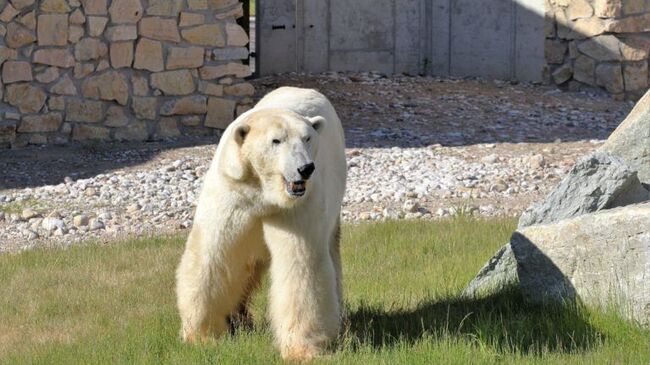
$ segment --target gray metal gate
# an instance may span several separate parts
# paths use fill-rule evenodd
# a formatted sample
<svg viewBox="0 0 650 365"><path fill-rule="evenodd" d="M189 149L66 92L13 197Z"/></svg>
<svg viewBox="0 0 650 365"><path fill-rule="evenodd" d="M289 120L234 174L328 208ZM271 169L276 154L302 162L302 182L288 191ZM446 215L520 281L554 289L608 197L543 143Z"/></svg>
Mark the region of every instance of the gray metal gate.
<svg viewBox="0 0 650 365"><path fill-rule="evenodd" d="M544 61L544 41L543 26L544 0L258 0L259 70L261 75L293 71L318 72L329 70L369 71L374 70L389 74L398 73L464 76L481 76L495 78L540 81Z"/></svg>

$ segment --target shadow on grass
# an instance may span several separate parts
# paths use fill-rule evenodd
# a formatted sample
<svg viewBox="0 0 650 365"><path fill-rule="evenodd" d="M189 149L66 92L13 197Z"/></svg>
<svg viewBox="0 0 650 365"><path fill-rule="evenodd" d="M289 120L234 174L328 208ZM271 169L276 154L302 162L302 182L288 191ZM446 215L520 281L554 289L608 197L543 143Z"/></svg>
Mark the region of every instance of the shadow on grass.
<svg viewBox="0 0 650 365"><path fill-rule="evenodd" d="M541 354L545 352L582 352L604 341L604 335L588 323L588 314L580 304L552 305L535 305L526 303L523 298L516 290L512 289L500 295L477 300L456 298L428 302L413 310L399 311L388 311L363 305L351 313L348 334L359 346L372 346L376 348L391 347L401 343L413 343L426 337L462 339L483 347L488 347L498 352L504 353Z"/></svg>

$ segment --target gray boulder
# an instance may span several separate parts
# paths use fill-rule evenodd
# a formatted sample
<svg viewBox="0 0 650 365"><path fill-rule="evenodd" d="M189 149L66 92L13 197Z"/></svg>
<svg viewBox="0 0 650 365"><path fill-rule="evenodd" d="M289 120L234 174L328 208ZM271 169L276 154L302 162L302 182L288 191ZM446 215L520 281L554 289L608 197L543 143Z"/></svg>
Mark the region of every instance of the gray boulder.
<svg viewBox="0 0 650 365"><path fill-rule="evenodd" d="M607 153L601 152L596 152L579 160L567 175L542 202L534 204L525 211L520 218L518 227L521 228L536 224L550 223L588 213L610 208L644 201L650 199L650 194L641 184L635 171L631 169L621 160Z"/></svg>
<svg viewBox="0 0 650 365"><path fill-rule="evenodd" d="M579 160L569 173L542 202L534 204L523 213L518 224L519 229L536 224L547 224L601 210L650 200L650 194L640 182L635 171L626 166L621 160L604 152L596 152ZM498 250L495 254L468 285L463 294L468 297L480 297L494 293L508 286L514 286L518 284L517 269L517 260L509 243Z"/></svg>
<svg viewBox="0 0 650 365"><path fill-rule="evenodd" d="M627 165L638 172L639 180L648 186L650 183L650 89L639 101L627 117L611 135L606 142L600 149L624 160Z"/></svg>
<svg viewBox="0 0 650 365"><path fill-rule="evenodd" d="M650 202L620 208L604 210L551 224L530 226L514 233L511 240L511 247L517 262L520 289L525 298L534 302L559 302L578 298L589 306L604 307L613 306L621 310L623 315L645 326L650 326Z"/></svg>

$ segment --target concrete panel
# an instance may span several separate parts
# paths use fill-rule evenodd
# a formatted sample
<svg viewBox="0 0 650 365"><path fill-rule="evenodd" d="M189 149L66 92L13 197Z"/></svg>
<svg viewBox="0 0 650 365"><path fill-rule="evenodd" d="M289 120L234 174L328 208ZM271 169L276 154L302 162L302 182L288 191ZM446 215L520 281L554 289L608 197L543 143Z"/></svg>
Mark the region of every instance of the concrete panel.
<svg viewBox="0 0 650 365"><path fill-rule="evenodd" d="M452 0L451 13L451 42L450 74L460 76L479 76L502 79L510 79L512 70L513 42L514 37L513 30L513 5L512 0L485 0L478 2L474 0Z"/></svg>
<svg viewBox="0 0 650 365"><path fill-rule="evenodd" d="M416 75L422 72L422 68L424 61L421 55L422 48L420 42L422 38L426 33L423 28L423 19L421 16L425 7L424 1L420 0L395 0L395 58L394 73L407 73L412 75Z"/></svg>
<svg viewBox="0 0 650 365"><path fill-rule="evenodd" d="M330 56L330 68L334 71L378 71L383 73L390 74L393 72L393 67L394 59L392 51L331 51Z"/></svg>
<svg viewBox="0 0 650 365"><path fill-rule="evenodd" d="M430 42L430 47L426 53L429 54L429 62L430 66L425 65L425 72L438 76L448 76L450 72L450 67L449 63L450 57L450 22L451 18L450 5L450 0L428 0L427 12Z"/></svg>
<svg viewBox="0 0 650 365"><path fill-rule="evenodd" d="M287 72L296 71L296 37L295 20L296 12L294 0L263 0L258 2L256 17L259 16L259 59L260 75L266 75Z"/></svg>
<svg viewBox="0 0 650 365"><path fill-rule="evenodd" d="M304 32L305 36L304 57L304 66L302 70L312 72L323 72L329 69L328 61L329 45L329 2L321 0L304 0Z"/></svg>
<svg viewBox="0 0 650 365"><path fill-rule="evenodd" d="M542 71L545 63L544 54L544 17L545 7L544 0L517 0L515 31L515 54L514 67L515 79L522 81L542 82Z"/></svg>
<svg viewBox="0 0 650 365"><path fill-rule="evenodd" d="M393 7L393 0L330 0L330 17L331 21L330 32L330 40L331 50L376 50L393 49L394 24Z"/></svg>

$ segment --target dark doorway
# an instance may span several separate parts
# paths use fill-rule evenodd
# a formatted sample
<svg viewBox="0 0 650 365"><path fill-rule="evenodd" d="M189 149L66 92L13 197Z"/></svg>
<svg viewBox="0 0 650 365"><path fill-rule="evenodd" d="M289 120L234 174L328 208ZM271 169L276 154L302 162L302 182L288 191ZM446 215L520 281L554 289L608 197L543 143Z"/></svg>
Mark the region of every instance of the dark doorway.
<svg viewBox="0 0 650 365"><path fill-rule="evenodd" d="M252 73L251 78L256 78L258 75L257 71L259 71L257 53L258 53L257 46L257 32L259 28L256 26L257 19L256 14L257 4L257 0L243 0L243 16L238 19L237 22L246 31L249 36L249 42L248 47L249 53L249 57L241 62L250 66Z"/></svg>

